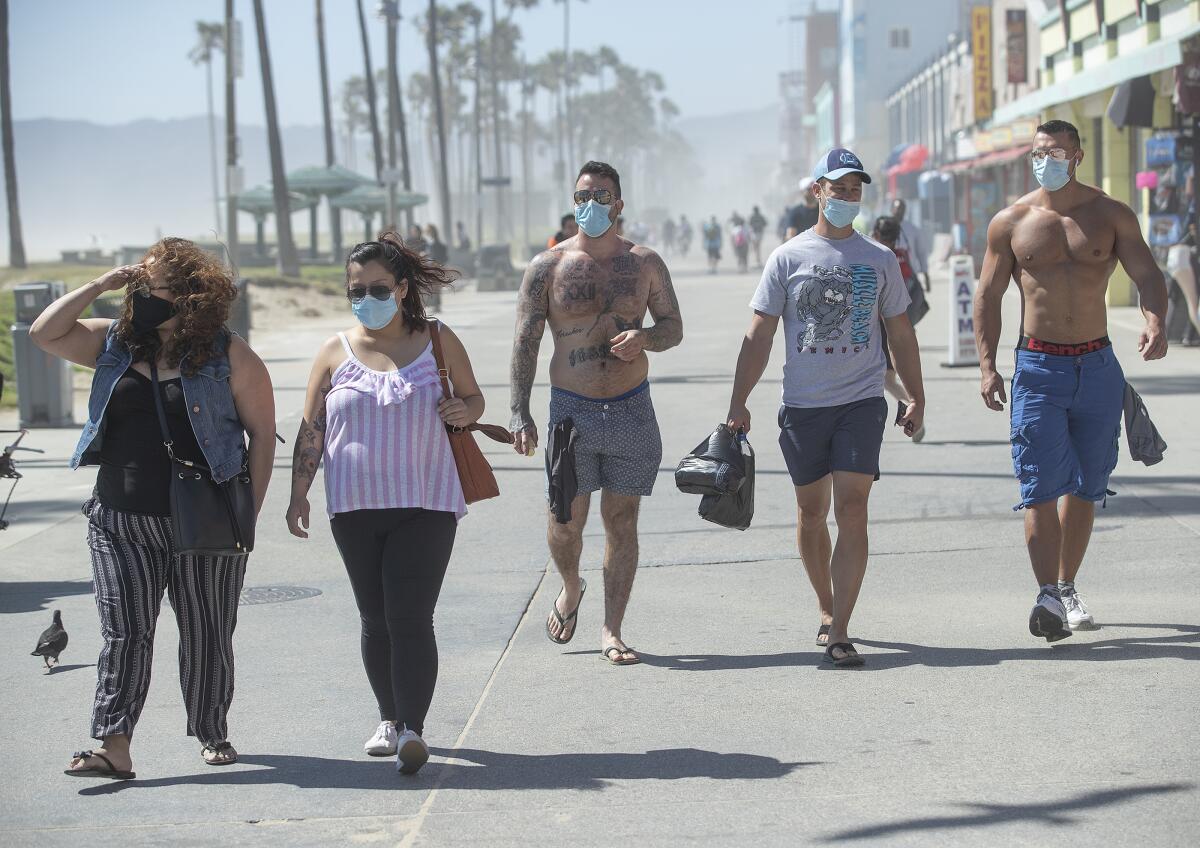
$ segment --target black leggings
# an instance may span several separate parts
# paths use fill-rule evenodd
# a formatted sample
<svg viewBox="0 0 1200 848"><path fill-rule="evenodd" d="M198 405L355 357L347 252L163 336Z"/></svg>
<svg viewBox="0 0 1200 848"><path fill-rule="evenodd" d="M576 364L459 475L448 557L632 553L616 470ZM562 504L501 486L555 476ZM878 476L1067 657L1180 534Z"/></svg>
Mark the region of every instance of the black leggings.
<svg viewBox="0 0 1200 848"><path fill-rule="evenodd" d="M421 736L435 687L438 669L438 656L433 624L434 611L453 546L457 525L454 513L414 508L356 510L334 515L331 521L333 535L349 575L361 619L361 651L368 679L379 705L380 719L398 722Z"/></svg>

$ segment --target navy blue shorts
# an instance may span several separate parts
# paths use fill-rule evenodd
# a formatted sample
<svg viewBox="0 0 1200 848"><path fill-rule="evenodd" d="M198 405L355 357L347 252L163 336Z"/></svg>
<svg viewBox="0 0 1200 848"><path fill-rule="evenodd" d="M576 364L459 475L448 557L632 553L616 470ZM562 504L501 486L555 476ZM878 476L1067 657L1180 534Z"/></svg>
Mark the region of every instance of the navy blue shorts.
<svg viewBox="0 0 1200 848"><path fill-rule="evenodd" d="M1020 483L1021 502L1016 509L1055 500L1067 493L1091 502L1104 500L1110 476L1117 463L1119 431L1122 419L1125 377L1111 346L1078 356L1057 355L1018 349L1011 387L1011 440L1014 472Z"/></svg>
<svg viewBox="0 0 1200 848"><path fill-rule="evenodd" d="M779 442L794 486L810 485L836 470L872 475L877 480L879 476L879 456L888 414L888 403L882 396L831 407L804 408L781 406L778 416L780 430Z"/></svg>

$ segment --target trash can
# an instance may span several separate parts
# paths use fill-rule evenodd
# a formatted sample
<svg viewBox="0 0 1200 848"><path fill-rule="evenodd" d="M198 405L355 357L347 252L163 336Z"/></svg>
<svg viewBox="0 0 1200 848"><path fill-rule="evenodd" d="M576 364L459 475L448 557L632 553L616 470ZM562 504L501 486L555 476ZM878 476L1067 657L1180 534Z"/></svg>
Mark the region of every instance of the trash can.
<svg viewBox="0 0 1200 848"><path fill-rule="evenodd" d="M12 332L18 399L19 426L23 428L73 426L72 405L72 376L70 364L37 348L29 338L29 329L34 320L55 300L66 293L66 286L62 281L23 283L14 287L15 309L15 321Z"/></svg>
<svg viewBox="0 0 1200 848"><path fill-rule="evenodd" d="M239 335L248 342L250 338L251 320L251 305L248 287L248 278L239 278L236 282L237 296L230 308L230 313L227 323L228 328Z"/></svg>

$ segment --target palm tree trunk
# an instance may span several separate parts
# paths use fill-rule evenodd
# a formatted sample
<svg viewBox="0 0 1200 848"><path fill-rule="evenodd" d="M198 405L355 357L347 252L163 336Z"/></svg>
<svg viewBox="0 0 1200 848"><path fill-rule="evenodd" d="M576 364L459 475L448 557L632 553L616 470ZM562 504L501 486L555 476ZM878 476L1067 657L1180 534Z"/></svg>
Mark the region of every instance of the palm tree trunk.
<svg viewBox="0 0 1200 848"><path fill-rule="evenodd" d="M390 119L395 125L390 129L393 134L398 136L400 147L400 159L401 181L406 191L411 192L412 186L410 158L407 127L399 79L398 32L398 20L389 20L388 31L388 47L389 53L388 62L389 108L394 107L394 116ZM412 206L408 206L405 210L406 226L411 226L413 222ZM395 166L394 156L391 161L391 167Z"/></svg>
<svg viewBox="0 0 1200 848"><path fill-rule="evenodd" d="M323 20L323 0L316 0L315 4L317 37L324 129L326 167L332 167L336 161L334 142L334 132ZM340 210L332 206L332 197L329 197L329 216L332 245L332 255L335 262L341 258L343 248L342 243L341 221Z"/></svg>
<svg viewBox="0 0 1200 848"><path fill-rule="evenodd" d="M497 178L502 176L502 129L499 88L499 70L497 58L497 31L496 0L491 0L491 9L492 31L490 41L490 68L492 99L492 116L494 168L492 176ZM507 226L506 203L506 189L497 183L494 194L496 205L496 241L506 242L510 236Z"/></svg>
<svg viewBox="0 0 1200 848"><path fill-rule="evenodd" d="M212 54L210 53L206 63L207 73L206 79L208 119L210 142L212 193L215 217L215 230L219 239L221 230L220 193L218 175L218 163L213 84Z"/></svg>
<svg viewBox="0 0 1200 848"><path fill-rule="evenodd" d="M8 0L0 0L0 135L2 139L9 228L9 266L13 268L26 268L27 264L21 229L15 159L11 101L8 23Z"/></svg>
<svg viewBox="0 0 1200 848"><path fill-rule="evenodd" d="M234 49L235 37L234 0L226 0L224 42L226 149L226 228L225 234L229 258L233 269L237 269L240 253L236 196L238 192L237 180L238 142L236 119L236 83L235 73L236 59Z"/></svg>
<svg viewBox="0 0 1200 848"><path fill-rule="evenodd" d="M277 248L277 264L280 275L298 277L300 272L299 263L291 227L289 196L280 137L264 13L261 0L253 0L263 87L276 218Z"/></svg>
<svg viewBox="0 0 1200 848"><path fill-rule="evenodd" d="M364 72L373 145L376 182L382 186L383 155L382 142L378 113L374 77L370 55L368 33L362 0L357 0L357 8L364 62Z"/></svg>
<svg viewBox="0 0 1200 848"><path fill-rule="evenodd" d="M429 0L429 29L427 40L438 149L437 162L443 239L448 243L452 240L451 219L451 204L445 120L440 81L436 33L438 13L436 0Z"/></svg>

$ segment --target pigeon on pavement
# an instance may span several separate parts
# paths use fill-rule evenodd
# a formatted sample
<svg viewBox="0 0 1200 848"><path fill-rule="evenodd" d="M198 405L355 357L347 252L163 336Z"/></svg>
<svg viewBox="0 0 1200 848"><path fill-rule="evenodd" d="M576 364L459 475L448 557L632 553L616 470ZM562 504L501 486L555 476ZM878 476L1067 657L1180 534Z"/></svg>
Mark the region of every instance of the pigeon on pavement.
<svg viewBox="0 0 1200 848"><path fill-rule="evenodd" d="M53 623L40 635L35 650L31 652L31 656L42 656L47 669L51 668L50 660L53 659L56 665L59 661L59 654L66 648L68 641L68 635L62 625L61 611L55 610L53 614Z"/></svg>

